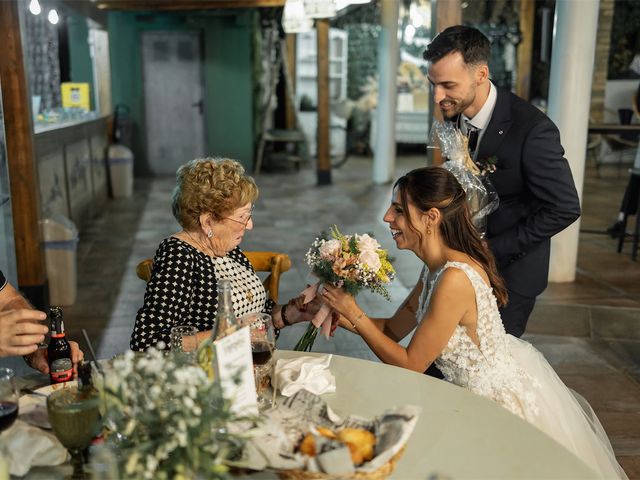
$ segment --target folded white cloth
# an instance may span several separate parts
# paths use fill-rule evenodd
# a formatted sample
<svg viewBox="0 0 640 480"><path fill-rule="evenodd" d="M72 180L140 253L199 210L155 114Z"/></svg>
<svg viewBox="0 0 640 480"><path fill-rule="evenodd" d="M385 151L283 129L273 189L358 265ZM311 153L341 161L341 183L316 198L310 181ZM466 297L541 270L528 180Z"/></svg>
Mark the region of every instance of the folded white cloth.
<svg viewBox="0 0 640 480"><path fill-rule="evenodd" d="M323 355L321 356L304 356L293 359L279 359L276 364L275 372L276 382L276 387L281 390L282 395L288 397L303 389L317 395L335 392L336 388L335 376L328 370L332 355Z"/></svg>
<svg viewBox="0 0 640 480"><path fill-rule="evenodd" d="M17 419L13 426L1 436L9 457L9 470L11 475L23 476L34 466L49 466L63 464L67 459L67 451L53 434L30 425Z"/></svg>

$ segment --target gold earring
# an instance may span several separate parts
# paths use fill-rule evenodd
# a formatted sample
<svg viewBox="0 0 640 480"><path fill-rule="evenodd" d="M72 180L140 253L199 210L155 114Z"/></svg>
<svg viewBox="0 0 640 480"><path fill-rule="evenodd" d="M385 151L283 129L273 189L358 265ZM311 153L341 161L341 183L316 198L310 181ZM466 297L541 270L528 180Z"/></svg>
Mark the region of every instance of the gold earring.
<svg viewBox="0 0 640 480"><path fill-rule="evenodd" d="M427 227L426 231L427 235L431 235L431 231L430 227Z"/></svg>

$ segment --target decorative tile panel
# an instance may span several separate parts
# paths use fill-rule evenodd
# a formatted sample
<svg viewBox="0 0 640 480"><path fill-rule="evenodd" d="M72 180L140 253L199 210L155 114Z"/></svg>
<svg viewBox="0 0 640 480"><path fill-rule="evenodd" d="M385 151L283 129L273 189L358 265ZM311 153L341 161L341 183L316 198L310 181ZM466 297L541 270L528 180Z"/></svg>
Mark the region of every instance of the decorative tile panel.
<svg viewBox="0 0 640 480"><path fill-rule="evenodd" d="M41 202L41 214L44 219L55 213L59 213L69 218L69 207L66 183L63 152L60 150L53 153L41 156L38 160L38 172L39 190Z"/></svg>
<svg viewBox="0 0 640 480"><path fill-rule="evenodd" d="M91 157L91 168L94 202L97 206L106 201L108 196L107 181L106 158L107 139L103 132L95 133L90 137Z"/></svg>
<svg viewBox="0 0 640 480"><path fill-rule="evenodd" d="M91 174L91 157L89 143L87 138L65 145L65 163L67 175L68 188L70 200L70 212L71 218L77 225L82 223L84 216L87 215L91 206L93 193Z"/></svg>

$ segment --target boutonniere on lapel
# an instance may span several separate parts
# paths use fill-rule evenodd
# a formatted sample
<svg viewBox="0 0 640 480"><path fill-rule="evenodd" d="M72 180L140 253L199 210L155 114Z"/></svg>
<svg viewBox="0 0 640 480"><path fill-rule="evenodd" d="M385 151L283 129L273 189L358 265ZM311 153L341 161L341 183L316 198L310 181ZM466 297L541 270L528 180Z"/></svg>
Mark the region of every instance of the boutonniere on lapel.
<svg viewBox="0 0 640 480"><path fill-rule="evenodd" d="M480 176L486 176L493 173L497 170L497 163L498 159L496 155L474 162L480 171Z"/></svg>

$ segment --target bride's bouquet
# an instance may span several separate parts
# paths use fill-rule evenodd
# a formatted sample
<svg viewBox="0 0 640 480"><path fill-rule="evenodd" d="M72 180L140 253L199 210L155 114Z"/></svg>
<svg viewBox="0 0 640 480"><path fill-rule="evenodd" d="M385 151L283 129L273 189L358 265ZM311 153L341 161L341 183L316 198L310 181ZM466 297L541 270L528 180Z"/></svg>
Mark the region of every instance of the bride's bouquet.
<svg viewBox="0 0 640 480"><path fill-rule="evenodd" d="M391 282L394 277L395 272L386 252L372 235L366 234L343 235L335 225L331 228L330 236L325 233L316 238L306 255L306 261L311 268L312 272L320 281L304 291L305 303L312 301L318 294L323 284L328 283L342 288L349 293L355 296L363 289L368 289L381 295L390 301L390 295L385 285ZM294 350L301 351L310 351L320 328L327 338L331 331L331 309L324 303L310 324L306 332L296 345Z"/></svg>

